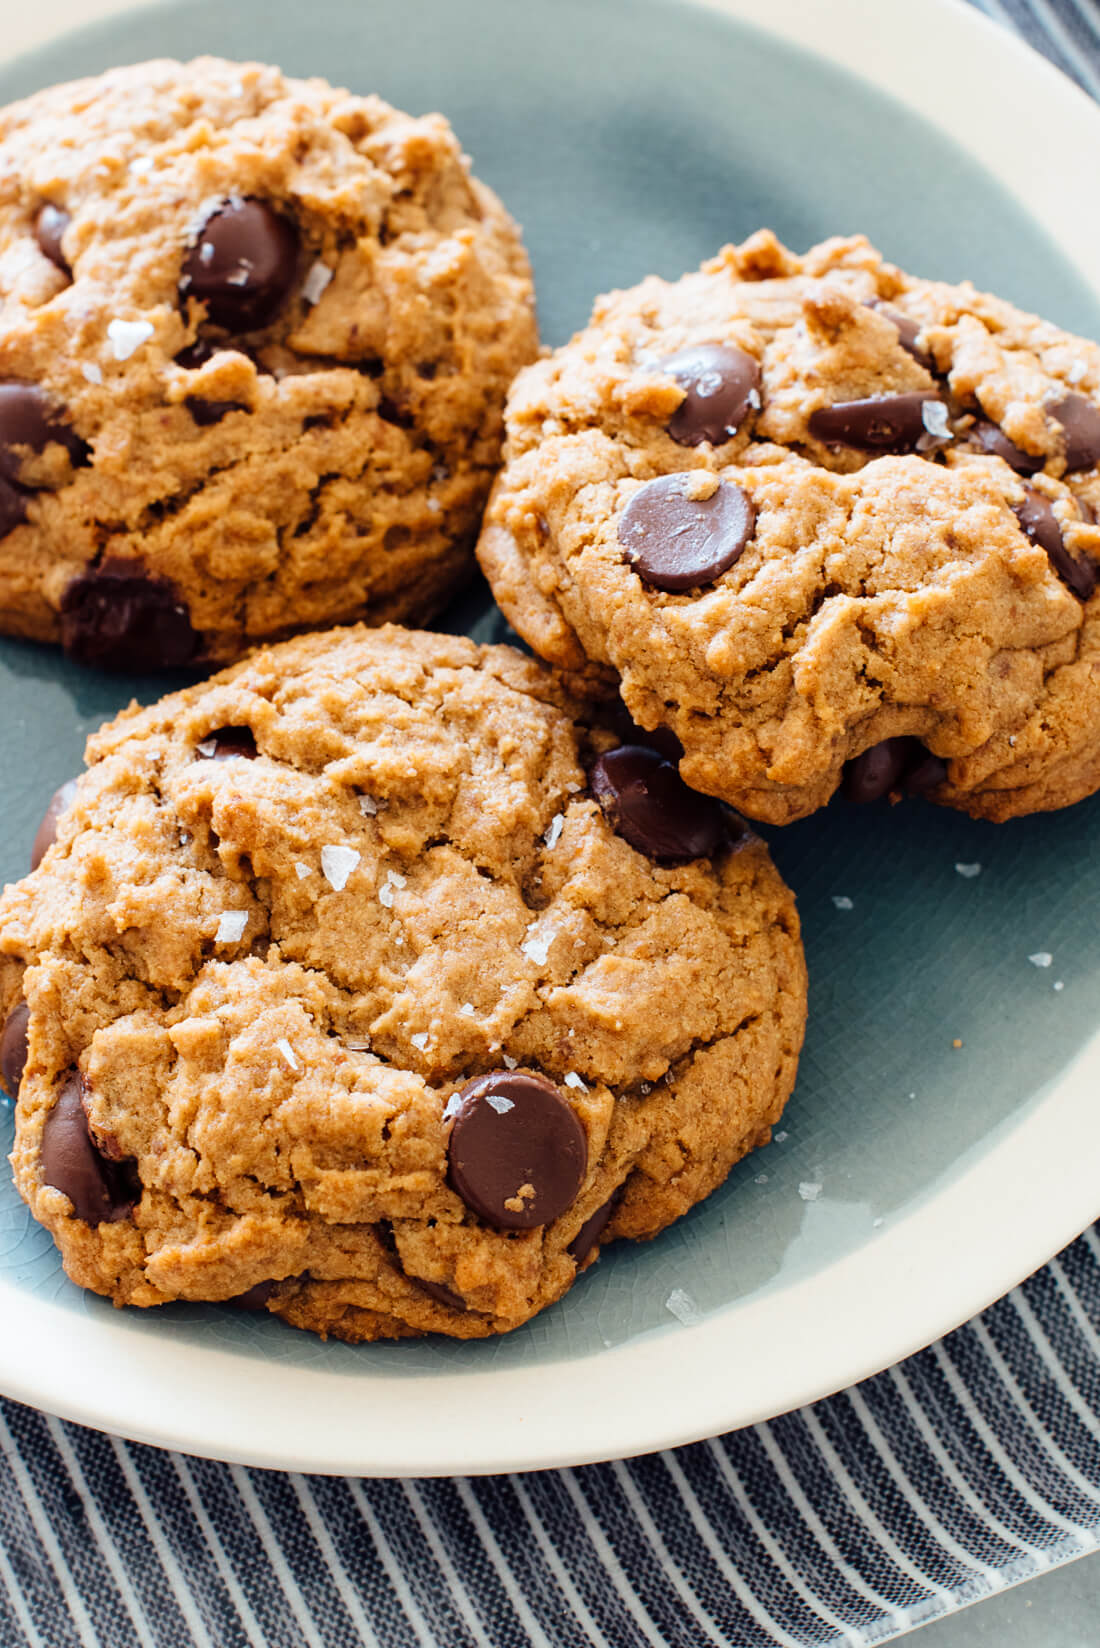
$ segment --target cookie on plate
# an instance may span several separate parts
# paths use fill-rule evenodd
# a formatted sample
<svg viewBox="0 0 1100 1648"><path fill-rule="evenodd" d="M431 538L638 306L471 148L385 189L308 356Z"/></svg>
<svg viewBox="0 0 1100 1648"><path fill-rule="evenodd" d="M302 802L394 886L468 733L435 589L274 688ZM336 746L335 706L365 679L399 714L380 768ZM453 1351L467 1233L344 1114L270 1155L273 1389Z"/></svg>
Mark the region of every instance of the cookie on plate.
<svg viewBox="0 0 1100 1648"><path fill-rule="evenodd" d="M860 237L830 240L797 258L765 231L672 284L655 278L599 300L587 330L518 377L507 408L506 464L490 502L478 557L513 626L546 660L575 669L589 663L645 729L666 728L680 740L684 780L757 818L780 824L820 808L841 783L855 800L913 791L992 820L1066 805L1100 787L1100 472L1100 349L990 295L902 274Z"/></svg>
<svg viewBox="0 0 1100 1648"><path fill-rule="evenodd" d="M745 1152L766 1141L792 1086L805 1016L805 973L794 902L759 840L719 804L686 788L669 761L589 725L543 667L506 648L388 628L360 628L291 640L148 708L129 710L89 741L90 767L44 829L38 870L0 897L0 1067L18 1102L13 1162L18 1190L55 1238L72 1279L123 1304L219 1299L264 1306L297 1325L355 1340L436 1331L467 1338L511 1329L563 1294L608 1239L651 1237L711 1191Z"/></svg>
<svg viewBox="0 0 1100 1648"><path fill-rule="evenodd" d="M232 660L255 641L351 617L422 620L439 610L473 565L472 543L501 445L503 396L511 377L537 350L531 279L517 229L495 196L475 179L443 117L409 118L375 97L358 97L257 64L148 62L42 92L0 112L0 631L61 644L89 666L147 669Z"/></svg>

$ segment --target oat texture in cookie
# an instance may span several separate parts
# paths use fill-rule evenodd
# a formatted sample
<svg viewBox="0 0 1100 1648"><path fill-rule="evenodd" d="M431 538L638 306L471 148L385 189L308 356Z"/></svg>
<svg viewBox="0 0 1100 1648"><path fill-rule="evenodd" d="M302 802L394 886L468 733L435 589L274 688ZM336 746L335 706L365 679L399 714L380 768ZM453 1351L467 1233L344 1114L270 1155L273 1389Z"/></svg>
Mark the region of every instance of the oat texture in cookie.
<svg viewBox="0 0 1100 1648"><path fill-rule="evenodd" d="M39 867L0 898L0 1077L18 1099L13 1164L19 1192L54 1237L72 1279L123 1304L226 1300L351 1340L437 1331L466 1338L510 1330L562 1295L608 1240L651 1237L715 1188L742 1154L766 1141L792 1086L805 1018L805 976L795 905L762 844L732 812L685 786L669 759L600 727L543 667L511 650L392 628L357 628L290 640L149 708L129 710L89 741L89 769L53 803L35 847Z"/></svg>
<svg viewBox="0 0 1100 1648"><path fill-rule="evenodd" d="M257 64L149 62L45 91L0 111L0 630L61 644L83 664L137 670L234 659L255 641L350 618L423 620L439 609L473 565L472 543L499 453L506 385L537 349L531 281L518 231L495 196L476 180L442 116L410 117L384 104Z"/></svg>
<svg viewBox="0 0 1100 1648"><path fill-rule="evenodd" d="M830 240L797 257L764 231L672 284L656 278L599 300L586 330L517 377L507 408L506 464L492 494L478 552L497 599L515 628L548 661L601 678L640 726L679 739L684 780L757 818L780 824L815 811L841 786L853 801L915 793L993 820L1073 803L1100 786L1100 349L973 287L915 278L888 264L862 237Z"/></svg>

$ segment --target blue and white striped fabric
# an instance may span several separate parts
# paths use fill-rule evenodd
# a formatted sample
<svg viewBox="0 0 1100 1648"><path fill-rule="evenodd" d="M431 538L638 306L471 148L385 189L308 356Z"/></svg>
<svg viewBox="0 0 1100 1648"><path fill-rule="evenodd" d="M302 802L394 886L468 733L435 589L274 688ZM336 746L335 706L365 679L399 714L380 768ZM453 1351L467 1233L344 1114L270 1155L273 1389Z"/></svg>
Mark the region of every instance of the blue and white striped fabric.
<svg viewBox="0 0 1100 1648"><path fill-rule="evenodd" d="M832 1399L746 1431L642 1460L524 1476L414 1482L314 1478L228 1467L129 1444L6 1403L0 1404L0 1648L520 1648L708 1648L810 1648L877 1643L1100 1545L1100 1240L1094 1230L980 1318L904 1364ZM1100 15L1093 0L979 0L989 15L1015 26L1088 90L1100 97Z"/></svg>

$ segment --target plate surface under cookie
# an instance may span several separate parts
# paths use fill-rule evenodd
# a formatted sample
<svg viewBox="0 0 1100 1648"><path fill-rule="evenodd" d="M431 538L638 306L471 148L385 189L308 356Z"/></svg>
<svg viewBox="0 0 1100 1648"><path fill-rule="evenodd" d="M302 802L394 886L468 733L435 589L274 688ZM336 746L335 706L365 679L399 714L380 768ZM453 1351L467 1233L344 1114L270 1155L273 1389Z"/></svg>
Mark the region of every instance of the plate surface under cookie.
<svg viewBox="0 0 1100 1648"><path fill-rule="evenodd" d="M997 828L921 806L830 810L769 839L800 900L811 976L811 1021L799 1084L774 1144L743 1163L711 1200L648 1247L613 1247L559 1306L499 1343L426 1342L349 1348L212 1306L121 1312L74 1289L9 1185L0 1189L0 1391L89 1424L190 1451L271 1466L384 1475L493 1471L570 1463L655 1449L763 1418L865 1376L953 1327L1040 1264L1100 1212L1095 1166L1100 1140L1100 932L1095 917L1100 851L1100 801ZM51 82L158 55L265 56L295 74L315 72L415 111L442 108L485 177L522 222L534 258L544 339L557 344L586 319L594 293L655 271L671 277L766 222L798 249L830 233L865 229L889 257L920 274L972 280L1087 335L1099 334L1100 227L1078 204L1091 197L1100 113L1046 64L951 0L895 0L869 23L864 0L723 0L706 7L663 0L562 0L536 7L507 0L311 0L179 0L129 14L102 0L99 25L65 37L56 28L78 14L73 0L54 0L7 28L5 48L53 44L0 67L0 102ZM36 821L54 786L78 768L85 734L135 693L147 700L171 683L82 675L47 649L0 641L0 878L20 876ZM482 589L452 611L450 626L496 639L504 630Z"/></svg>

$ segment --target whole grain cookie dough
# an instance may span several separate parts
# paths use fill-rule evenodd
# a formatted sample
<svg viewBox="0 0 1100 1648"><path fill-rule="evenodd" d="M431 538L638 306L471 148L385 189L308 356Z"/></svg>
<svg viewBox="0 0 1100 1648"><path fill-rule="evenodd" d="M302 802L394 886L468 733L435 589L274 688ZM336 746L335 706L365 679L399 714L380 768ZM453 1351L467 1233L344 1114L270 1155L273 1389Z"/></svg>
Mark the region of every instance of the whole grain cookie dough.
<svg viewBox="0 0 1100 1648"><path fill-rule="evenodd" d="M588 328L518 377L508 401L506 458L480 538L479 559L510 622L544 659L572 669L585 667L620 695L634 722L679 741L684 780L757 818L780 824L813 812L841 785L857 801L914 792L993 820L1072 803L1100 787L1100 349L973 287L916 279L886 263L864 238L832 239L798 258L764 231L672 284L655 278L599 300Z"/></svg>
<svg viewBox="0 0 1100 1648"><path fill-rule="evenodd" d="M123 1305L206 1299L266 1308L296 1325L354 1340L437 1331L469 1338L511 1329L563 1294L609 1239L652 1237L717 1186L740 1156L766 1141L792 1086L804 1025L806 980L794 902L759 840L721 804L688 789L660 753L596 727L544 668L513 651L440 636L363 627L288 641L147 709L131 708L89 741L89 770L52 806L34 847L38 868L0 897L0 1075L18 1099L13 1163L18 1190L55 1239L71 1278Z"/></svg>
<svg viewBox="0 0 1100 1648"><path fill-rule="evenodd" d="M443 117L412 118L383 103L261 66L205 59L141 64L39 93L0 112L0 631L61 644L90 666L147 669L231 660L257 640L350 618L422 620L437 611L473 566L472 544L500 449L505 388L537 347L530 270L516 228L494 195L475 179Z"/></svg>

